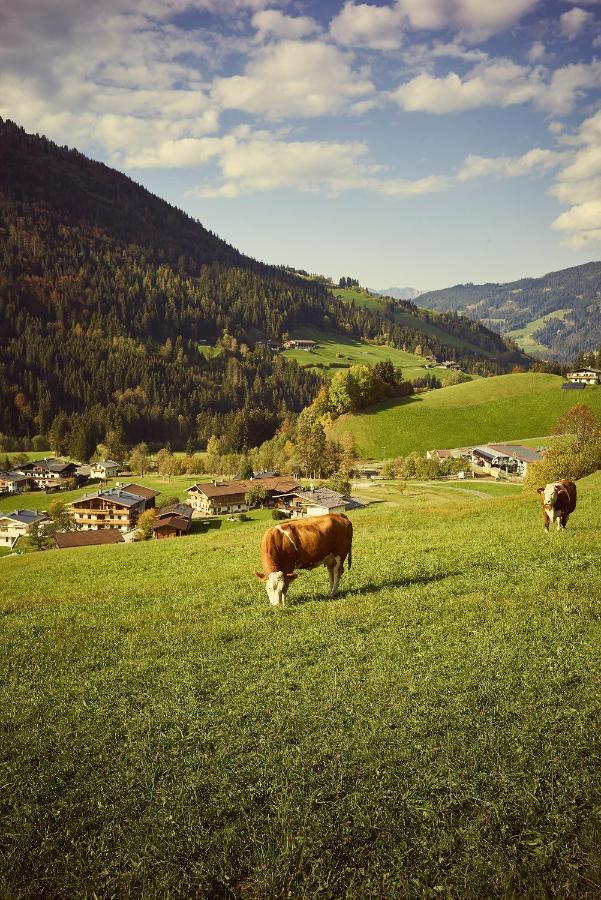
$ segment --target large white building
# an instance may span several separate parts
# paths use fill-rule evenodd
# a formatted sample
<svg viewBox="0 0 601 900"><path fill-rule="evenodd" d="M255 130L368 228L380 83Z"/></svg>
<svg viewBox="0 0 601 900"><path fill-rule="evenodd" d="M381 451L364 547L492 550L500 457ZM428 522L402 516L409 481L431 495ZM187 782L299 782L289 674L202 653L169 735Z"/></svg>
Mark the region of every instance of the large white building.
<svg viewBox="0 0 601 900"><path fill-rule="evenodd" d="M0 547L13 549L19 538L27 535L30 531L32 524L51 521L45 513L40 513L36 510L22 509L9 513L4 513L0 514Z"/></svg>
<svg viewBox="0 0 601 900"><path fill-rule="evenodd" d="M589 368L582 370L568 373L567 376L568 381L572 383L591 384L597 384L601 383L601 370Z"/></svg>

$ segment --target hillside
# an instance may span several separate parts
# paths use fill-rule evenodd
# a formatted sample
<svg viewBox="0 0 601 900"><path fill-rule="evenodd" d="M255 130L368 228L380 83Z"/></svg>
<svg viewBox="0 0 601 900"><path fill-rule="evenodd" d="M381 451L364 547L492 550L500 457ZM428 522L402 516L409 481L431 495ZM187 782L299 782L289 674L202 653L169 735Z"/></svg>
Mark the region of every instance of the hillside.
<svg viewBox="0 0 601 900"><path fill-rule="evenodd" d="M540 278L527 278L504 284L491 283L482 285L466 284L420 294L419 301L421 306L440 311L457 311L480 320L489 327L514 337L527 352L562 360L573 359L579 352L596 350L601 344L601 262L593 262L550 273ZM524 337L533 338L535 342L524 340ZM520 333L527 328L527 335Z"/></svg>
<svg viewBox="0 0 601 900"><path fill-rule="evenodd" d="M320 282L247 258L195 221L116 171L37 135L28 135L13 122L0 122L0 378L7 387L0 400L0 432L16 438L47 434L52 426L62 434L72 455L84 459L108 431L121 434L130 445L142 440L182 447L191 439L202 447L212 432L221 435L228 450L240 451L269 437L288 414L298 412L312 400L320 384L319 377L255 345L259 339L277 339L296 327L324 327L358 339L376 340L412 350L425 339L417 321L398 322L378 309L367 309L337 300ZM458 330L474 329L475 339L461 348L466 367L484 363L490 371L503 371L524 358L482 327L467 323ZM456 328L430 338L441 354L449 355L457 345ZM205 353L207 345L218 346L218 353Z"/></svg>
<svg viewBox="0 0 601 900"><path fill-rule="evenodd" d="M255 575L263 522L232 529L168 541L44 553L0 561L0 656L3 798L0 814L0 883L5 897L119 896L255 898L428 897L595 897L600 880L601 780L598 720L601 634L599 550L600 473L579 483L579 506L564 535L544 535L537 496L482 497L453 489L424 487L354 514L353 568L344 574L339 599L325 600L325 570L302 573L290 589L289 608L273 612Z"/></svg>
<svg viewBox="0 0 601 900"><path fill-rule="evenodd" d="M424 291L421 291L411 287L392 287L390 288L374 290L373 292L382 296L391 297L397 300L414 300Z"/></svg>
<svg viewBox="0 0 601 900"><path fill-rule="evenodd" d="M380 459L406 455L413 451L424 452L429 449L450 448L487 442L514 440L549 434L552 425L562 413L576 403L586 403L601 416L601 387L588 387L577 395L561 390L563 379L558 376L536 373L522 373L488 378L384 403L357 414L345 415L336 421L330 432L337 437L347 431L354 434L361 452L368 457Z"/></svg>

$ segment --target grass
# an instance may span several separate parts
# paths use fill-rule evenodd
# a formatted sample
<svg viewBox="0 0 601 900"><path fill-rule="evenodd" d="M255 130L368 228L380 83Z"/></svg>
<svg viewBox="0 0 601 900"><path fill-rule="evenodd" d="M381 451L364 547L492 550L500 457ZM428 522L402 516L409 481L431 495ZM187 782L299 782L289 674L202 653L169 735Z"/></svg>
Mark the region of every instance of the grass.
<svg viewBox="0 0 601 900"><path fill-rule="evenodd" d="M312 351L294 350L286 350L283 355L287 358L296 360L301 366L309 368L326 368L326 375L332 375L340 368L346 368L353 365L364 364L372 365L382 360L389 360L396 366L402 368L404 380L411 380L429 374L435 374L441 379L448 375L448 370L440 367L425 370L423 358L414 354L405 352L394 347L377 345L343 336L338 332L309 327L304 327L295 330L292 336L298 339L310 339L319 342L319 347Z"/></svg>
<svg viewBox="0 0 601 900"><path fill-rule="evenodd" d="M548 356L549 352L549 348L539 343L533 336L534 333L543 327L546 322L553 318L559 318L564 319L566 315L572 311L571 309L557 310L534 320L522 328L507 332L507 336L514 339L523 350L527 353L534 356Z"/></svg>
<svg viewBox="0 0 601 900"><path fill-rule="evenodd" d="M347 430L355 435L360 451L364 456L379 459L405 455L412 451L424 452L428 449L449 448L488 442L505 442L548 433L559 416L576 402L587 404L601 415L601 387L588 387L576 397L561 390L562 379L558 376L536 373L523 373L488 378L429 392L400 400L389 401L354 415L343 416L332 426L331 435L338 437Z"/></svg>
<svg viewBox="0 0 601 900"><path fill-rule="evenodd" d="M460 493L446 503L411 495L355 513L354 561L338 600L326 601L324 570L302 574L291 588L288 608L274 612L253 573L264 523L247 523L242 541L234 528L171 541L51 552L2 561L0 655L1 765L0 892L5 897L220 897L225 898L598 897L601 891L600 649L601 638L598 504L601 499L600 473L581 482L579 506L565 534L544 535L537 497L522 494L479 502Z"/></svg>
<svg viewBox="0 0 601 900"><path fill-rule="evenodd" d="M399 323L433 337L450 346L477 352L480 356L489 354L464 339L449 333L442 327L438 326L435 321L426 321L398 307L395 307L394 320ZM357 306L363 306L381 315L384 315L384 304L383 299L364 290L333 288L331 292L336 296L340 297L349 304L353 299ZM437 316L436 312L431 311L431 315L435 320Z"/></svg>

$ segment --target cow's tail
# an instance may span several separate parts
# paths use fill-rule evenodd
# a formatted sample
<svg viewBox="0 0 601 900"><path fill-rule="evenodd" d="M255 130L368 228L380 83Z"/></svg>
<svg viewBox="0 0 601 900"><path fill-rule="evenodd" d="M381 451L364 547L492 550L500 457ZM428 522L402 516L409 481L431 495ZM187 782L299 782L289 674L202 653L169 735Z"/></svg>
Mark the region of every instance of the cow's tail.
<svg viewBox="0 0 601 900"><path fill-rule="evenodd" d="M350 547L349 546L348 561L348 567L349 571L351 569L352 559L352 543Z"/></svg>

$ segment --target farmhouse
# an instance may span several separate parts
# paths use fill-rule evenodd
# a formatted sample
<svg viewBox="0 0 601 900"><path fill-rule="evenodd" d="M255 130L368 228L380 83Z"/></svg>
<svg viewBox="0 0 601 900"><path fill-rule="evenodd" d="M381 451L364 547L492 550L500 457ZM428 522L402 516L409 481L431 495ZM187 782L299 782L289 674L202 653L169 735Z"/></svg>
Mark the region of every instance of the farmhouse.
<svg viewBox="0 0 601 900"><path fill-rule="evenodd" d="M156 506L156 497L160 495L161 492L133 483L129 483L121 486L121 489L126 492L136 495L143 498L145 502L145 511Z"/></svg>
<svg viewBox="0 0 601 900"><path fill-rule="evenodd" d="M20 471L30 476L37 487L41 489L46 489L50 487L59 487L64 485L70 478L77 477L77 464L66 460L55 458L48 458L38 461L25 463L21 468Z"/></svg>
<svg viewBox="0 0 601 900"><path fill-rule="evenodd" d="M178 503L164 507L158 511L157 517L152 527L155 539L161 539L181 536L186 534L190 531L193 509L189 504Z"/></svg>
<svg viewBox="0 0 601 900"><path fill-rule="evenodd" d="M515 463L515 469L518 475L522 476L526 475L529 464L542 461L544 455L541 451L517 444L496 444L488 446L502 454L507 453Z"/></svg>
<svg viewBox="0 0 601 900"><path fill-rule="evenodd" d="M17 471L11 471L7 472L0 472L0 494L5 493L18 493L24 490L27 485L33 486L34 482L32 478L25 473Z"/></svg>
<svg viewBox="0 0 601 900"><path fill-rule="evenodd" d="M124 539L119 531L112 529L102 529L94 531L85 531L65 532L57 533L55 537L55 541L57 549L66 549L85 546L102 545L111 544L124 543Z"/></svg>
<svg viewBox="0 0 601 900"><path fill-rule="evenodd" d="M573 372L567 374L568 381L572 383L589 384L597 384L601 383L601 370L590 368Z"/></svg>
<svg viewBox="0 0 601 900"><path fill-rule="evenodd" d="M349 509L364 505L358 501L326 488L320 487L303 490L295 490L284 493L275 499L276 507L288 513L292 518L324 515L330 513L342 513Z"/></svg>
<svg viewBox="0 0 601 900"><path fill-rule="evenodd" d="M84 530L115 529L125 532L133 528L139 516L145 509L145 500L138 495L119 489L114 489L87 495L73 502L69 508L72 516L77 526Z"/></svg>
<svg viewBox="0 0 601 900"><path fill-rule="evenodd" d="M515 471L516 465L510 454L495 450L488 446L478 446L473 449L472 454L472 463L488 472L493 473L493 470L511 472Z"/></svg>
<svg viewBox="0 0 601 900"><path fill-rule="evenodd" d="M431 459L443 460L445 459L454 458L458 459L462 457L459 449L448 450L446 449L434 449L436 450L426 451L426 458L430 460Z"/></svg>
<svg viewBox="0 0 601 900"><path fill-rule="evenodd" d="M521 476L525 476L529 464L539 462L544 458L541 451L517 444L491 444L485 446L475 447L472 452L472 462L492 474L498 474L503 471Z"/></svg>
<svg viewBox="0 0 601 900"><path fill-rule="evenodd" d="M25 509L21 509L10 513L0 514L0 547L7 547L11 549L15 546L19 538L29 533L33 524L50 521L48 516L44 513L40 513L36 510Z"/></svg>
<svg viewBox="0 0 601 900"><path fill-rule="evenodd" d="M252 486L261 485L266 488L268 501L272 500L275 496L294 489L299 485L294 478L277 476L278 477L266 477L247 480L236 480L220 483L215 482L203 484L195 484L187 491L188 501L191 506L205 515L227 514L236 512L247 511L249 507L245 499L245 494Z"/></svg>
<svg viewBox="0 0 601 900"><path fill-rule="evenodd" d="M291 339L283 344L285 349L298 349L308 351L318 346L316 341L312 340L304 339Z"/></svg>
<svg viewBox="0 0 601 900"><path fill-rule="evenodd" d="M118 463L112 460L107 460L90 464L90 478L96 479L107 480L118 475L120 467Z"/></svg>

